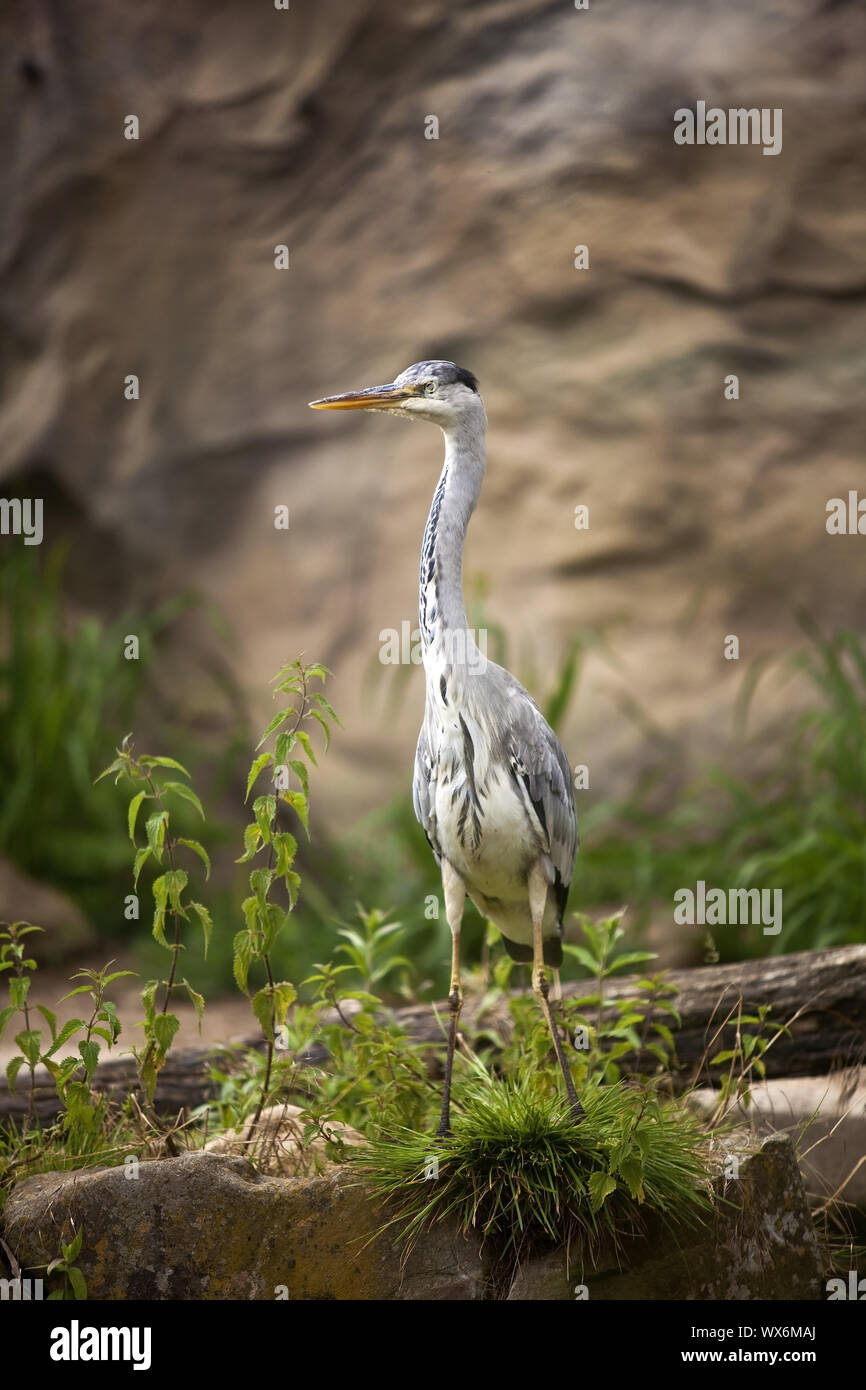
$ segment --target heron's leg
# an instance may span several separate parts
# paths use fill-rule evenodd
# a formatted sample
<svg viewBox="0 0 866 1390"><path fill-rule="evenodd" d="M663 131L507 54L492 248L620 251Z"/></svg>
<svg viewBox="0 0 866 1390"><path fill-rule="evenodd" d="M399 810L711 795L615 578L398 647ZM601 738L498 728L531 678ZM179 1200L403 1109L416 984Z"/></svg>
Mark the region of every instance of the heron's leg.
<svg viewBox="0 0 866 1390"><path fill-rule="evenodd" d="M549 985L545 971L543 955L543 922L548 890L547 878L541 863L536 863L530 871L528 884L529 902L533 931L533 989L547 1023L562 1074L574 1118L580 1120L584 1115L563 1050L560 1036L554 1020L549 999Z"/></svg>
<svg viewBox="0 0 866 1390"><path fill-rule="evenodd" d="M441 1119L437 1133L441 1138L450 1132L450 1108L453 1062L456 1044L459 1017L462 1005L462 991L460 971L460 940L465 897L465 886L463 880L447 859L442 859L442 877L446 916L452 933L452 960L449 999L450 1018Z"/></svg>
<svg viewBox="0 0 866 1390"><path fill-rule="evenodd" d="M559 969L552 969L553 981L553 992L552 997L554 1002L561 1002L562 998L562 990Z"/></svg>

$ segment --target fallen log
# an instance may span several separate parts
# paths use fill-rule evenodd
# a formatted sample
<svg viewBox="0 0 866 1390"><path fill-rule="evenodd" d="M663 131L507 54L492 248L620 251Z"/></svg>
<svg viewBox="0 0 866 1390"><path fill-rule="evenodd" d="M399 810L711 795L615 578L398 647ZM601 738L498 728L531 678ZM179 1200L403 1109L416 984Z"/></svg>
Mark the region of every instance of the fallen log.
<svg viewBox="0 0 866 1390"><path fill-rule="evenodd" d="M822 1075L842 1066L862 1063L866 1054L866 944L734 963L667 972L664 980L677 990L671 1001L680 1014L681 1024L674 1028L678 1065L675 1077L683 1088L695 1080L709 1085L720 1080L718 1067L711 1074L701 1064L709 1047L713 1053L733 1045L735 1030L733 1019L721 1029L729 1010L753 1013L760 1004L771 1005L770 1019L790 1026L790 1034L779 1036L764 1056L767 1077ZM214 1045L171 1052L157 1080L156 1109L165 1116L188 1110L215 1096L218 1087L208 1076L209 1065L219 1056L223 1070L232 1068L232 1050ZM440 1021L447 1017L447 1003L441 1002L434 1008L429 1002L396 1009L392 1014L415 1042L436 1044L444 1039ZM134 1061L127 1055L101 1061L92 1088L118 1102L137 1087ZM506 1037L512 1025L506 1000L501 1000L478 1017L479 1001L468 998L461 1023L468 1035L491 1028ZM0 1077L0 1120L25 1121L29 1107L29 1073L22 1071L11 1094L6 1077ZM60 1111L55 1088L46 1069L37 1067L33 1109L43 1123L49 1123ZM604 995L611 1001L636 995L638 976L608 979ZM620 1061L623 1067L648 1074L658 1069L657 1058L645 1051ZM592 982L583 979L563 986L565 999L588 994ZM319 1067L328 1061L324 1047L317 1047L298 1061ZM264 1049L261 1034L240 1039L238 1046ZM658 1015L663 1022L672 1023L668 1015Z"/></svg>

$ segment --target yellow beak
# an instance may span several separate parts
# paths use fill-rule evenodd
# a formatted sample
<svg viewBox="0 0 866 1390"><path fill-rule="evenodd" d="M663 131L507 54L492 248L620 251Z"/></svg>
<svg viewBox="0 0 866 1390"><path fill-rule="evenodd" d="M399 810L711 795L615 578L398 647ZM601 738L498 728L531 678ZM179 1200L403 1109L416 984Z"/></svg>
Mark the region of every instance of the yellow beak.
<svg viewBox="0 0 866 1390"><path fill-rule="evenodd" d="M392 384L388 384L353 392L323 398L309 402L310 408L328 410L377 409L395 408L414 394L410 391Z"/></svg>

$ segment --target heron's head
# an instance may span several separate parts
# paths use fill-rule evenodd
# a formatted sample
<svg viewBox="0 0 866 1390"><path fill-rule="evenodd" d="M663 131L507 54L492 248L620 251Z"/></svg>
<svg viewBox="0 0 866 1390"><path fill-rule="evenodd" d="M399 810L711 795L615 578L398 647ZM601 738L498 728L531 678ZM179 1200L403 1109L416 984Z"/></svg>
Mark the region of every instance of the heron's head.
<svg viewBox="0 0 866 1390"><path fill-rule="evenodd" d="M476 378L471 372L449 361L435 360L417 363L407 368L391 383L323 398L309 403L314 409L386 411L432 422L447 430L459 425L468 417L484 414Z"/></svg>

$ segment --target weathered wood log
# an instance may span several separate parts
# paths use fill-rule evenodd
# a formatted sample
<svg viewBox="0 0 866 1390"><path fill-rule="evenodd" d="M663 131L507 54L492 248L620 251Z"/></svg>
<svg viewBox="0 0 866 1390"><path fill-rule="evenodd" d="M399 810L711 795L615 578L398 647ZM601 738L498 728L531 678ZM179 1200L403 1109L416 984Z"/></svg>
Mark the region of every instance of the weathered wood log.
<svg viewBox="0 0 866 1390"><path fill-rule="evenodd" d="M735 1013L754 1014L759 1005L770 1005L769 1021L789 1025L791 1031L776 1038L764 1057L767 1076L822 1075L837 1066L862 1062L866 1053L866 944L728 964L669 971L664 982L677 990L670 1000L682 1019L677 1028L663 1012L655 1015L674 1031L680 1079L684 1086L694 1078L709 1047L712 1055L733 1045L736 1036ZM442 1037L441 1030L429 1005L414 1005L400 1010L397 1016L414 1039L426 1042ZM466 1028L492 1027L504 1038L511 1032L508 1006L499 1005L478 1019L470 1000L463 1015ZM636 996L638 976L625 976L605 981L605 998L610 1001ZM621 1059L624 1068L645 1073L656 1071L659 1061L645 1051L636 1057ZM584 980L563 985L565 999L585 996L593 991L593 982ZM705 1068L700 1072L706 1084L720 1083L719 1069L708 1075ZM758 1032L753 1025L743 1025L743 1032ZM446 1017L448 1005L439 1005L440 1016ZM596 1020L593 1007L586 1009L591 1022ZM721 1027L731 1010L734 1014L727 1026Z"/></svg>
<svg viewBox="0 0 866 1390"><path fill-rule="evenodd" d="M719 1031L730 1010L751 1013L761 1004L770 1004L772 1021L790 1025L790 1033L775 1040L765 1056L767 1076L822 1075L839 1066L862 1062L866 1053L866 944L672 972L664 978L677 992L672 1001L681 1016L681 1025L674 1030L681 1085L698 1078L700 1063L709 1047L713 1053L732 1045L736 1033L733 1020ZM217 1086L208 1079L208 1066L221 1053L223 1071L232 1069L232 1052L215 1046L171 1052L157 1080L156 1107L165 1116L191 1109L216 1095ZM133 1058L123 1056L104 1060L97 1069L93 1089L118 1101L137 1086ZM430 1003L398 1008L393 1015L415 1042L442 1042L442 1028ZM489 1028L506 1037L512 1024L504 999L478 1017L478 1001L467 1000L462 1023L468 1033ZM11 1095L5 1077L0 1077L0 1119L25 1120L29 1105L29 1073L21 1072ZM55 1090L47 1071L38 1067L34 1109L42 1122L49 1122L60 1110ZM628 976L606 982L606 998L613 1000L634 996L639 976ZM623 1059L622 1066L650 1073L659 1066L655 1057L644 1051L641 1056ZM586 995L590 981L574 981L563 988L565 999ZM320 1066L328 1061L324 1047L316 1047L299 1061ZM242 1046L264 1048L260 1034L243 1039ZM721 1079L703 1069L702 1080L711 1084ZM441 1020L448 1014L445 1002L436 1006Z"/></svg>

